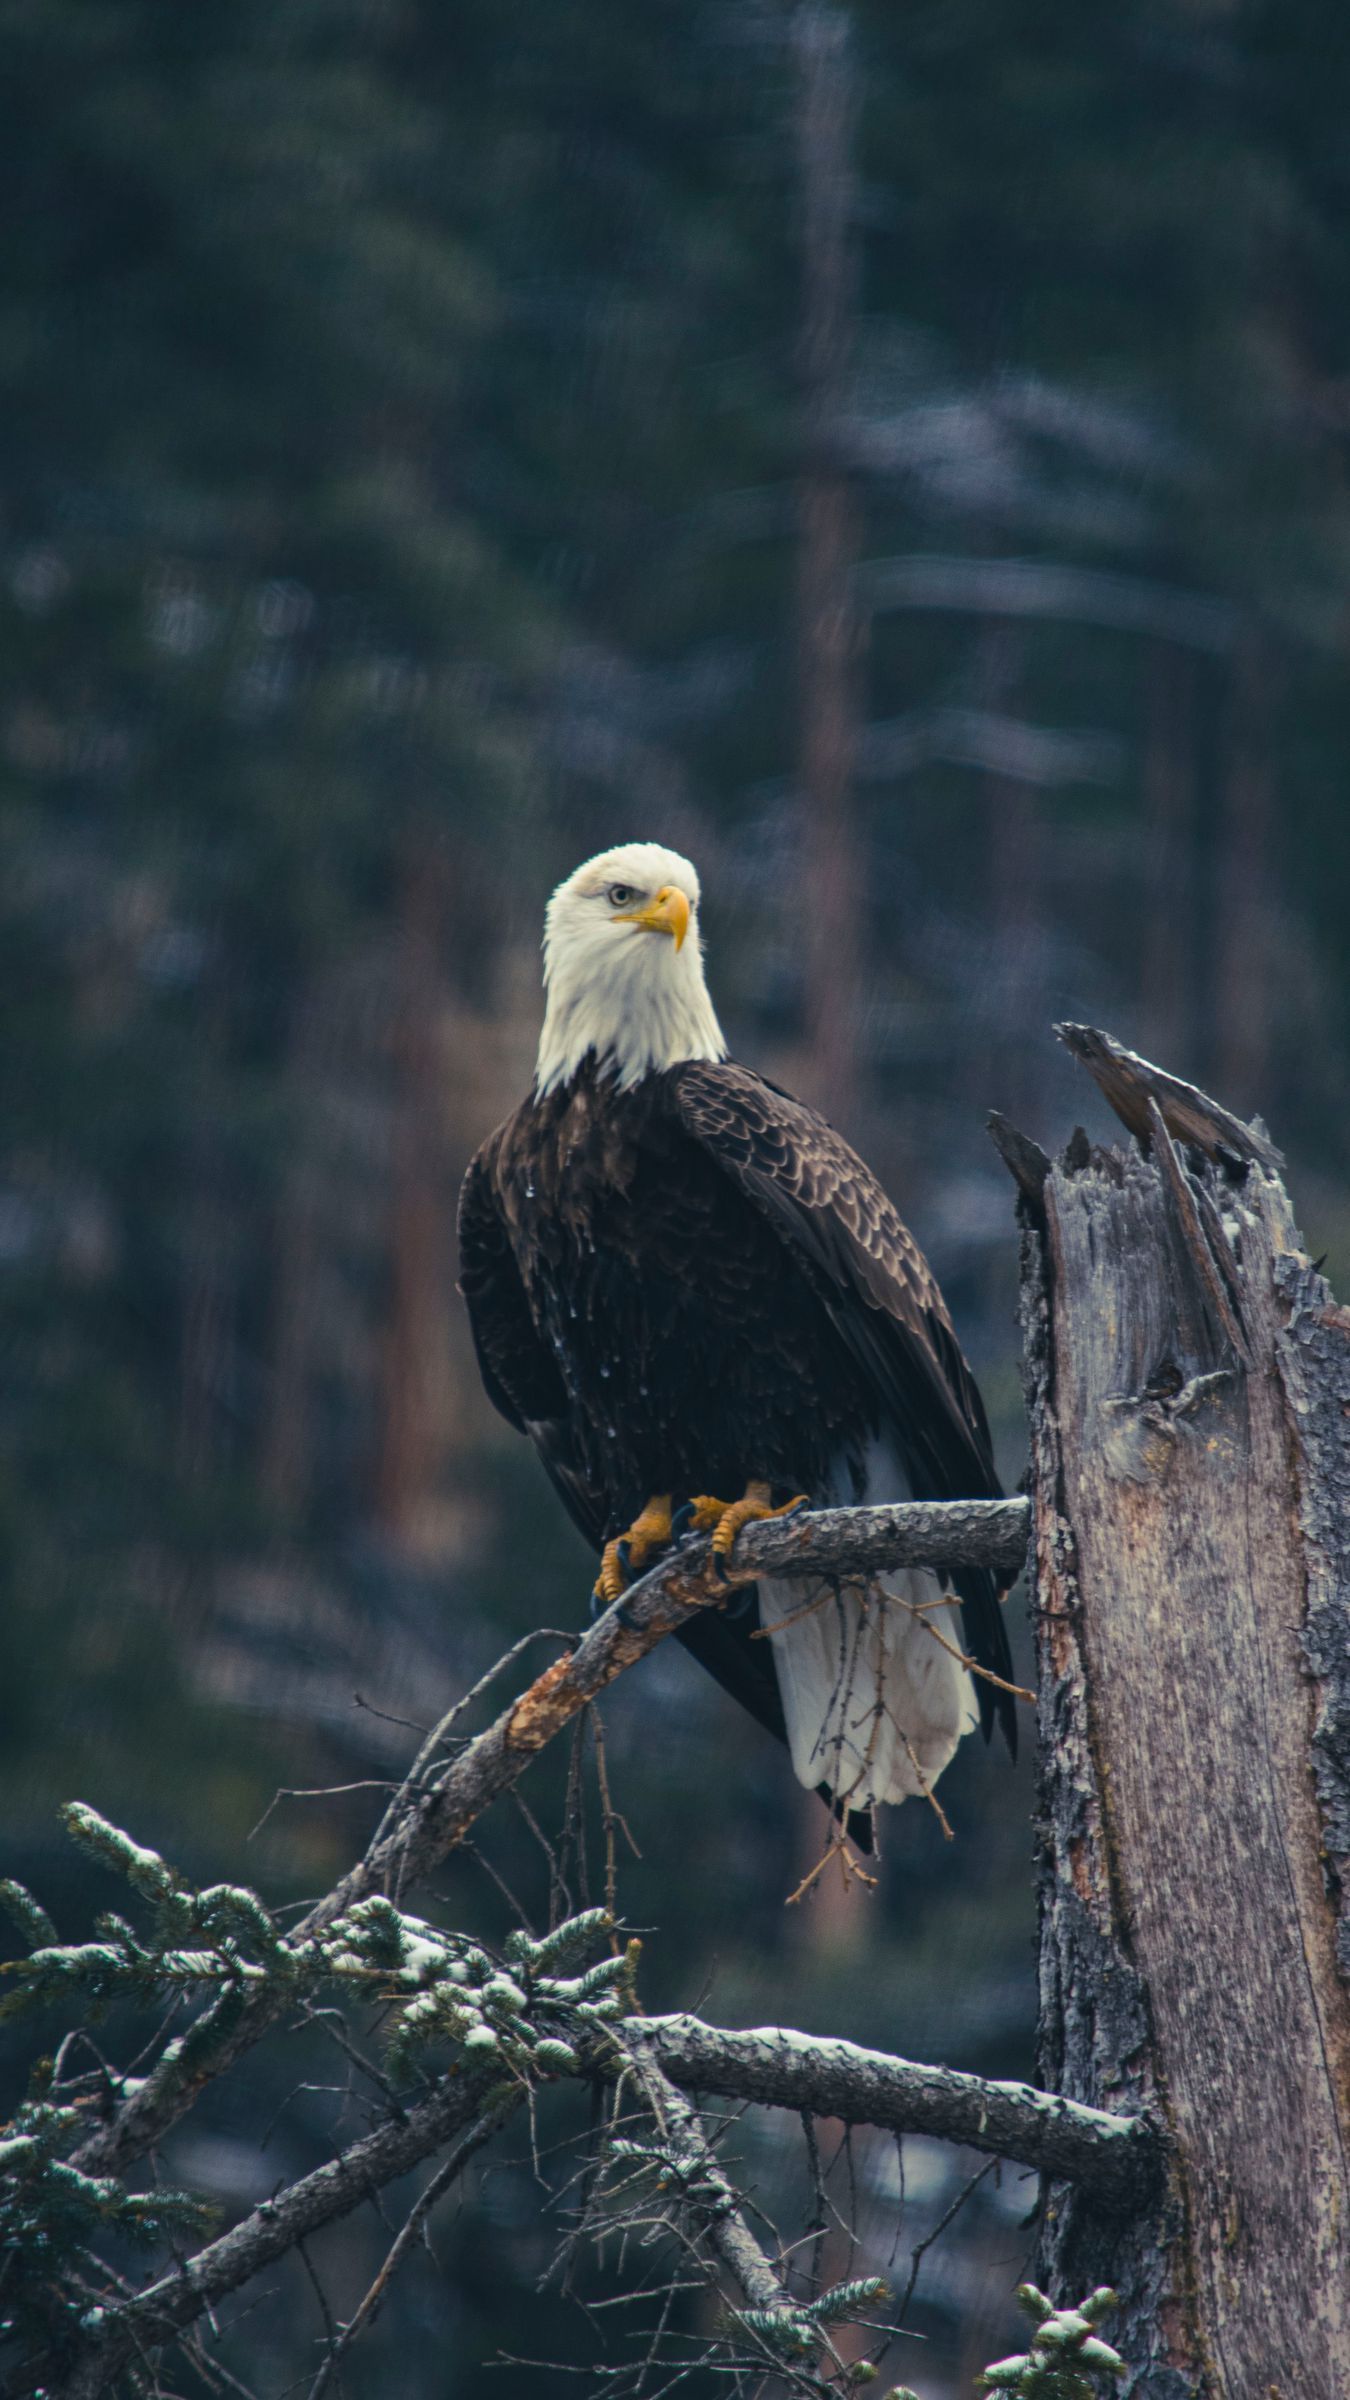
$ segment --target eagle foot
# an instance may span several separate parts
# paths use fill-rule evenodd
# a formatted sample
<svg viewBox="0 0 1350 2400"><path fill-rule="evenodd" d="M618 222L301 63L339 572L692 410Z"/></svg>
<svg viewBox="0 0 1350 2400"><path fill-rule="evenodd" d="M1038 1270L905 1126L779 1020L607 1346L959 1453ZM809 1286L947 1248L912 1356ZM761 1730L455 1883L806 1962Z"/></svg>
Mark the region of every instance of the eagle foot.
<svg viewBox="0 0 1350 2400"><path fill-rule="evenodd" d="M809 1496L801 1493L777 1508L771 1504L771 1486L767 1481L751 1479L741 1500L731 1503L706 1495L695 1497L689 1504L689 1512L685 1524L688 1530L712 1533L711 1561L714 1574L720 1579L726 1579L728 1562L738 1534L745 1524L792 1515L809 1504Z"/></svg>
<svg viewBox="0 0 1350 2400"><path fill-rule="evenodd" d="M626 1532L605 1544L593 1595L596 1602L607 1607L620 1598L625 1589L669 1544L672 1537L672 1494L651 1497Z"/></svg>

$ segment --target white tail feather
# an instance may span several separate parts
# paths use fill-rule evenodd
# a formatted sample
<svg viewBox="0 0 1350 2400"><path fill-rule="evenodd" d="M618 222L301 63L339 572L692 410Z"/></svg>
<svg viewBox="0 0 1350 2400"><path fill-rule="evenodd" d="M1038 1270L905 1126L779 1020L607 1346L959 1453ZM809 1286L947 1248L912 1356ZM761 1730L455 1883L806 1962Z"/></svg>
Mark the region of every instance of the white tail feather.
<svg viewBox="0 0 1350 2400"><path fill-rule="evenodd" d="M917 1568L841 1587L795 1580L760 1585L760 1618L772 1643L794 1769L808 1789L824 1782L851 1807L897 1802L930 1790L978 1716L970 1674L913 1611L921 1606L948 1643L959 1639L959 1620L944 1600L938 1577Z"/></svg>

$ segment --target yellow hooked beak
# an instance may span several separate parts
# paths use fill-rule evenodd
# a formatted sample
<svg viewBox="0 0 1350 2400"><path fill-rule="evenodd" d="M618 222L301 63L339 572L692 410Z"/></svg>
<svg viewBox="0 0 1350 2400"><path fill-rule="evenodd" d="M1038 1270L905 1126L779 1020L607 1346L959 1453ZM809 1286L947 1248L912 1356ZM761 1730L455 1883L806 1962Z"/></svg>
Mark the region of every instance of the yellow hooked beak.
<svg viewBox="0 0 1350 2400"><path fill-rule="evenodd" d="M678 953L687 933L691 916L690 904L684 892L675 886L667 885L660 890L650 904L642 910L616 915L613 922L632 923L645 929L669 934L673 937Z"/></svg>

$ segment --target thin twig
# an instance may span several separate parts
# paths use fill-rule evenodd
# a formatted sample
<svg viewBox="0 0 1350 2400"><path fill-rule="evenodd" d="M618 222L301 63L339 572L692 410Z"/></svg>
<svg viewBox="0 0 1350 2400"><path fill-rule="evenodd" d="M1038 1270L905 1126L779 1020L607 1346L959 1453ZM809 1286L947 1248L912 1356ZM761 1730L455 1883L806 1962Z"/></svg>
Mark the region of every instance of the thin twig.
<svg viewBox="0 0 1350 2400"><path fill-rule="evenodd" d="M919 1792L929 1803L936 1815L944 1836L949 1841L955 1838L953 1829L937 1797L932 1784L928 1779L916 1755L909 1737L897 1723L896 1727L918 1784Z"/></svg>
<svg viewBox="0 0 1350 2400"><path fill-rule="evenodd" d="M903 2327L905 2317L914 2294L922 2258L952 2222L980 2184L994 2171L998 2160L990 2158L973 2174L939 2221L920 2242L912 2253L910 2273L905 2293L896 2314L895 2324L897 2330Z"/></svg>
<svg viewBox="0 0 1350 2400"><path fill-rule="evenodd" d="M436 2205L445 2196L477 2150L481 2149L496 2129L496 2120L485 2115L465 2136L425 2186L405 2220L380 2269L353 2316L338 2335L310 2389L309 2400L319 2400L344 2355L377 2314L394 2277Z"/></svg>
<svg viewBox="0 0 1350 2400"><path fill-rule="evenodd" d="M21 2390L41 2389L49 2400L90 2400L106 2390L130 2359L161 2343L208 2311L216 2300L245 2283L272 2261L300 2246L308 2233L346 2214L469 2127L485 2141L525 2099L525 2085L485 2090L485 2079L460 2079L444 2083L400 2120L387 2121L340 2156L256 2207L249 2216L129 2302L105 2309L97 2327L68 2362L60 2382L39 2366Z"/></svg>
<svg viewBox="0 0 1350 2400"><path fill-rule="evenodd" d="M676 2166L700 2194L684 2204L699 2237L726 2268L750 2308L793 2317L797 2308L745 2220L740 2200L721 2167L690 2103L665 2075L640 2034L622 2043L627 2067Z"/></svg>
<svg viewBox="0 0 1350 2400"><path fill-rule="evenodd" d="M611 1949L616 1956L621 1945L617 1929L617 1859L616 1830L621 1831L634 1858L641 1861L642 1853L625 1816L614 1807L609 1786L602 1719L596 1703L590 1703L586 1712L593 1742L605 1845L605 1907L615 1923L611 1930Z"/></svg>
<svg viewBox="0 0 1350 2400"><path fill-rule="evenodd" d="M825 1869L834 1861L838 1860L845 1890L854 1876L868 1888L875 1888L879 1879L862 1866L860 1857L854 1853L842 1828L832 1827L821 1856L786 1899L784 1906L798 1905Z"/></svg>
<svg viewBox="0 0 1350 2400"><path fill-rule="evenodd" d="M245 1838L251 1843L261 1832L280 1803L288 1799L323 1799L349 1795L359 1791L370 1790L397 1791L398 1787L391 1778L366 1778L327 1787L278 1787L262 1815Z"/></svg>
<svg viewBox="0 0 1350 2400"><path fill-rule="evenodd" d="M923 1604L916 1604L903 1599L899 1602L945 1650L975 1677L1008 1694L1032 1705L1036 1704L1036 1694L1029 1689L1007 1680L980 1664L976 1659L950 1640L931 1620ZM885 1595L888 1599L898 1596Z"/></svg>

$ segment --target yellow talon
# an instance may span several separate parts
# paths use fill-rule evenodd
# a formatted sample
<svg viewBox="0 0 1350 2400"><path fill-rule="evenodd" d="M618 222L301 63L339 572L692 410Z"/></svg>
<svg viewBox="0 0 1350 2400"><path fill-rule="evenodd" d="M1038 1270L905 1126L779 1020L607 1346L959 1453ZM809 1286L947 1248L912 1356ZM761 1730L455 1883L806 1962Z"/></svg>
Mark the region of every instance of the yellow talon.
<svg viewBox="0 0 1350 2400"><path fill-rule="evenodd" d="M711 1550L715 1570L721 1572L732 1551L737 1536L745 1524L786 1516L807 1503L808 1495L800 1494L779 1507L774 1507L770 1501L771 1486L767 1481L752 1479L747 1484L745 1493L740 1500L730 1504L710 1496L699 1496L691 1502L690 1529L701 1532L712 1530Z"/></svg>
<svg viewBox="0 0 1350 2400"><path fill-rule="evenodd" d="M618 1599L630 1583L671 1540L673 1494L651 1497L626 1532L608 1542L603 1549L600 1570L594 1588L594 1598L607 1607Z"/></svg>

